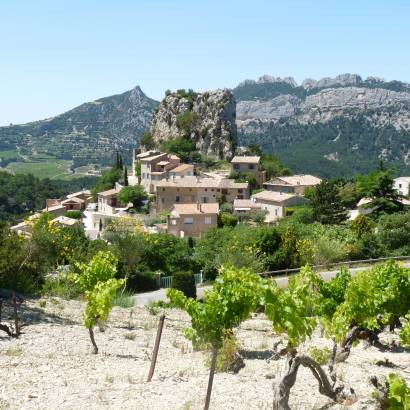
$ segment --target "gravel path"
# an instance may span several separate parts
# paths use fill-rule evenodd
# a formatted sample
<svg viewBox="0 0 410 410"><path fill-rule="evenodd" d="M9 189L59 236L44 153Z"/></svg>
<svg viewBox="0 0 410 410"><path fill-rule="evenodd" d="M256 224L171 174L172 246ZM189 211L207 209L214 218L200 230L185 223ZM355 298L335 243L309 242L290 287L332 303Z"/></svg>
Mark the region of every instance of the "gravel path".
<svg viewBox="0 0 410 410"><path fill-rule="evenodd" d="M0 332L0 409L182 409L202 409L209 375L204 363L208 356L207 352L194 352L182 332L183 328L189 325L189 318L185 313L171 309L166 310L166 320L155 374L151 383L146 383L159 314L153 315L144 307L136 307L128 309L114 308L107 329L103 334L96 330L96 339L101 354L93 355L87 332L82 325L83 302L54 299L44 300L30 300L25 303L23 318L29 324L19 339L10 339ZM270 325L263 315L256 315L253 319L246 321L236 332L239 341L246 354L245 367L238 374L218 373L215 377L211 403L211 409L271 409L272 384L284 369L285 359L269 360L273 343L280 339L270 331ZM375 409L377 404L370 398L373 389L368 380L371 375L388 375L392 369L375 365L375 360L387 359L399 367L393 370L404 375L410 383L410 353L383 353L362 343L354 349L347 362L339 365L337 373L344 382L355 389L358 400L348 409ZM346 409L347 407L331 403L327 398L318 394L316 381L303 367L291 395L290 405L292 409ZM301 347L306 350L310 345L331 347L331 342L318 336Z"/></svg>

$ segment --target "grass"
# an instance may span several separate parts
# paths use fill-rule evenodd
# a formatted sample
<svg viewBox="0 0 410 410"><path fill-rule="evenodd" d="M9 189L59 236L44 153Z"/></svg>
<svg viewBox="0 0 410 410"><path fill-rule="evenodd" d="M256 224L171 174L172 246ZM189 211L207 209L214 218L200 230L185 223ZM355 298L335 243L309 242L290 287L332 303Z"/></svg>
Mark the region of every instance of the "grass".
<svg viewBox="0 0 410 410"><path fill-rule="evenodd" d="M5 355L11 357L17 357L22 355L23 351L21 348L17 347L13 348L9 348L5 351Z"/></svg>
<svg viewBox="0 0 410 410"><path fill-rule="evenodd" d="M0 150L0 158L1 160L5 160L13 158L18 158L18 152L15 150Z"/></svg>
<svg viewBox="0 0 410 410"><path fill-rule="evenodd" d="M135 304L135 300L133 296L133 293L127 290L125 290L117 293L117 295L114 300L113 305L116 306L124 308L130 308L134 306Z"/></svg>
<svg viewBox="0 0 410 410"><path fill-rule="evenodd" d="M71 161L66 160L48 159L46 162L14 162L9 164L6 168L13 173L18 174L26 173L30 173L39 178L52 178L58 175L63 174L68 174Z"/></svg>

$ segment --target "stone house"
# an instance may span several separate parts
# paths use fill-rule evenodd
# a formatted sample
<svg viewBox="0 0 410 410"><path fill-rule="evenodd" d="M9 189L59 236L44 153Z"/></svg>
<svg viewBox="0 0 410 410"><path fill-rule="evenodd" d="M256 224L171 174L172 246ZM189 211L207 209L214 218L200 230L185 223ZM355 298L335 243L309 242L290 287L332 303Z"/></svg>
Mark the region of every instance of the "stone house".
<svg viewBox="0 0 410 410"><path fill-rule="evenodd" d="M410 182L410 177L399 177L394 179L394 187L399 194L403 196L409 196L410 190L409 192Z"/></svg>
<svg viewBox="0 0 410 410"><path fill-rule="evenodd" d="M204 233L211 228L216 227L218 223L219 205L218 203L191 203L189 204L175 204L172 209L167 221L167 232L178 237L199 237Z"/></svg>
<svg viewBox="0 0 410 410"><path fill-rule="evenodd" d="M266 179L266 172L261 169L261 158L258 156L235 156L231 161L231 173L250 173L254 176L258 186L262 186Z"/></svg>
<svg viewBox="0 0 410 410"><path fill-rule="evenodd" d="M271 191L286 193L292 193L296 194L303 195L306 188L315 186L321 183L321 179L311 175L295 175L289 176L276 177L264 183L263 185L266 190Z"/></svg>
<svg viewBox="0 0 410 410"><path fill-rule="evenodd" d="M169 171L179 166L180 164L180 158L174 154L162 153L158 151L149 151L138 154L134 150L133 163L133 176L136 177L136 169L138 162L141 166L141 170L140 183L144 188L147 193L154 194L156 190L156 186L158 182L168 177L169 177Z"/></svg>
<svg viewBox="0 0 410 410"><path fill-rule="evenodd" d="M119 206L119 202L118 195L120 191L116 186L115 188L105 191L98 193L98 212L104 214L111 215L117 212L116 208L120 207Z"/></svg>
<svg viewBox="0 0 410 410"><path fill-rule="evenodd" d="M236 198L243 199L249 198L249 183L237 183L233 180L227 179L202 178L196 177L185 177L183 178L173 178L158 182L156 191L157 211L170 210L174 204L205 203L216 203L220 201L225 201L233 203Z"/></svg>
<svg viewBox="0 0 410 410"><path fill-rule="evenodd" d="M267 211L267 214L265 218L265 222L273 222L277 220L286 216L286 207L291 206L300 205L305 203L308 201L302 196L297 194L291 193L287 193L272 191L263 191L256 194L252 195L251 200L255 202L256 204L260 204L261 208Z"/></svg>

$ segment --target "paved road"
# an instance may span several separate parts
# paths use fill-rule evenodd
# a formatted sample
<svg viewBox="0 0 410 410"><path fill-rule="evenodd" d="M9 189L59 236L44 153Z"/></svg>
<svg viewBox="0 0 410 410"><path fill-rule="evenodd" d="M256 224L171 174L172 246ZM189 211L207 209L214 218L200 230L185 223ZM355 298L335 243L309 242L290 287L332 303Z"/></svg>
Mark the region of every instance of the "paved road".
<svg viewBox="0 0 410 410"><path fill-rule="evenodd" d="M164 301L168 301L166 294L167 290L163 288L158 290L150 292L138 294L134 296L137 305L146 305L151 302ZM335 277L340 270L336 270L320 272L319 273L325 281L328 281ZM281 277L275 277L275 281L276 281L279 287L284 288L288 285L289 276L285 276ZM197 297L202 298L207 290L213 288L210 286L197 287ZM350 268L349 271L353 276L357 272L365 269L365 267L359 267L357 268ZM404 266L410 268L410 262L404 264Z"/></svg>

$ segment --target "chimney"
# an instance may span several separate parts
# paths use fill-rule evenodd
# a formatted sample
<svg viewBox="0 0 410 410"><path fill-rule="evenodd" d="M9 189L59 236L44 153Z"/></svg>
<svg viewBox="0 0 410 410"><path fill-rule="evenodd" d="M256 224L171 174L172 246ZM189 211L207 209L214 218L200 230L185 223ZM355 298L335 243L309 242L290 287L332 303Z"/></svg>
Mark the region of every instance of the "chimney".
<svg viewBox="0 0 410 410"><path fill-rule="evenodd" d="M196 176L196 182L199 183L200 181L199 176Z"/></svg>

